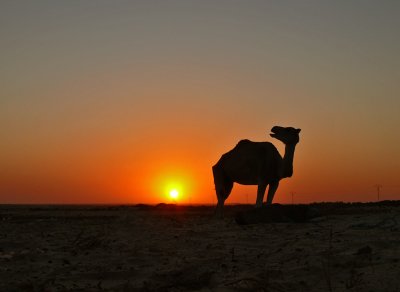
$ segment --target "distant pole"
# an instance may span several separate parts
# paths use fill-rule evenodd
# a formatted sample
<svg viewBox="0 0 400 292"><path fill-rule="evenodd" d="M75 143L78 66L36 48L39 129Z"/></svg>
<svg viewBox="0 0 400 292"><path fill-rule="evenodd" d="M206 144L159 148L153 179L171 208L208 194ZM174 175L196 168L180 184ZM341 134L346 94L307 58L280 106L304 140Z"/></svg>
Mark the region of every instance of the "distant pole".
<svg viewBox="0 0 400 292"><path fill-rule="evenodd" d="M380 201L380 191L383 186L381 184L377 184L376 186L375 184L375 187L377 191L377 200Z"/></svg>

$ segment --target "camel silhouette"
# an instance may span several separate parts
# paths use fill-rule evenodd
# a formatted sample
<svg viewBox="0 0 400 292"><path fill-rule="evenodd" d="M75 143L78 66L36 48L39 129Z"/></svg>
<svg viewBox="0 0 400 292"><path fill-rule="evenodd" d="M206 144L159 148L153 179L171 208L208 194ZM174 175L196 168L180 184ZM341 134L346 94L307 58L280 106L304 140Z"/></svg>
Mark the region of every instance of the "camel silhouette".
<svg viewBox="0 0 400 292"><path fill-rule="evenodd" d="M286 127L274 126L271 130L270 136L279 140L285 144L285 153L283 158L273 144L269 142L255 142L248 140L242 140L230 151L222 155L218 162L212 168L216 193L218 201L216 211L217 215L222 215L223 204L231 192L234 182L244 185L258 185L256 207L261 207L267 186L269 186L266 204L271 204L280 180L287 177L291 177L293 173L293 161L295 148L299 140L299 134L302 129L296 129L292 127Z"/></svg>

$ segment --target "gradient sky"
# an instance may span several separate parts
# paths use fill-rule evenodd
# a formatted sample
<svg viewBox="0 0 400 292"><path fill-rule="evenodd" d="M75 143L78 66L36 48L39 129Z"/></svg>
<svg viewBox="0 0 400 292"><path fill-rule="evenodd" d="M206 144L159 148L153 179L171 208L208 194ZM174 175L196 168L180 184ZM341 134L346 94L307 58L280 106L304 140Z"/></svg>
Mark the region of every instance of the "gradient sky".
<svg viewBox="0 0 400 292"><path fill-rule="evenodd" d="M400 1L244 1L170 0L148 1L9 1L0 2L0 203L155 203L168 200L165 194L170 183L181 187L181 202L212 203L216 201L211 169L221 155L245 138L257 141L272 141L282 153L282 143L268 136L272 125L301 127L301 140L295 152L293 177L282 181L275 197L275 202L291 202L290 192L295 192L295 202L330 201L369 201L377 199L374 184L382 184L382 199L400 199L400 36ZM255 201L256 186L235 186L228 203Z"/></svg>

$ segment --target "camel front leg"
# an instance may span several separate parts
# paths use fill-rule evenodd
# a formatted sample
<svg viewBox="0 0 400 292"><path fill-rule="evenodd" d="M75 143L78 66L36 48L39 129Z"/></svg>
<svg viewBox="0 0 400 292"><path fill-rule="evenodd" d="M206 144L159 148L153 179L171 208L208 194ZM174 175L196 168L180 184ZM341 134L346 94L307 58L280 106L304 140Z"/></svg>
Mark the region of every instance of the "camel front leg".
<svg viewBox="0 0 400 292"><path fill-rule="evenodd" d="M269 184L269 188L267 198L267 205L272 204L273 199L277 189L279 185L279 181L274 181L276 182L272 182Z"/></svg>
<svg viewBox="0 0 400 292"><path fill-rule="evenodd" d="M263 200L267 185L265 184L259 184L258 186L257 195L256 205L257 209L258 207L262 207Z"/></svg>

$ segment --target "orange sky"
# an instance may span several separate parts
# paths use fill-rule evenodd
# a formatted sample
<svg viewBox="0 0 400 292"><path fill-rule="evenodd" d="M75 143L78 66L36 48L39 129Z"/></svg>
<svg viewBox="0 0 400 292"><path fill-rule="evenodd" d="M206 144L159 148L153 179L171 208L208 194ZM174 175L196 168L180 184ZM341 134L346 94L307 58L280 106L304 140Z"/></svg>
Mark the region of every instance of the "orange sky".
<svg viewBox="0 0 400 292"><path fill-rule="evenodd" d="M341 3L258 1L244 3L237 1L154 1L109 3L101 1L50 3L0 3L0 37L2 43L0 77L0 203L146 203L171 202L167 192L170 185L177 185L181 190L179 203L215 203L215 198L211 167L241 139L273 142L283 154L282 144L268 135L273 125L290 126L302 129L294 160L294 177L282 181L275 198L275 202L290 203L292 191L296 202L331 201L370 201L376 199L375 184L382 184L382 199L400 199L400 156L399 152L400 96L398 13L400 6L397 2L383 1L358 5L356 1ZM227 203L255 202L256 186L236 186Z"/></svg>

